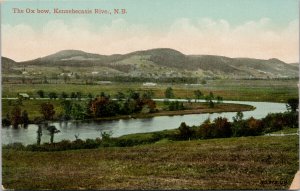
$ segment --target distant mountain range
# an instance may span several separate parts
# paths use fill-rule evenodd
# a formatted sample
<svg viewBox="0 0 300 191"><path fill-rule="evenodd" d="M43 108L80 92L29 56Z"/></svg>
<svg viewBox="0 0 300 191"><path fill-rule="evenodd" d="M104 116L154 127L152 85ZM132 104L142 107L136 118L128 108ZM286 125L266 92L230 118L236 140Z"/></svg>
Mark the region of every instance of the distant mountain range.
<svg viewBox="0 0 300 191"><path fill-rule="evenodd" d="M231 58L222 56L208 55L186 55L176 50L165 48L154 49L134 52L128 54L102 55L89 53L78 50L64 50L44 57L22 62L16 62L6 57L2 57L2 72L8 75L12 73L16 74L28 71L24 74L38 74L39 70L45 73L45 69L50 70L46 74L58 75L64 71L75 73L79 75L120 76L145 77L161 78L176 77L188 77L211 78L215 77L222 78L289 78L298 77L299 71L299 63L288 64L275 58L266 60L249 58Z"/></svg>

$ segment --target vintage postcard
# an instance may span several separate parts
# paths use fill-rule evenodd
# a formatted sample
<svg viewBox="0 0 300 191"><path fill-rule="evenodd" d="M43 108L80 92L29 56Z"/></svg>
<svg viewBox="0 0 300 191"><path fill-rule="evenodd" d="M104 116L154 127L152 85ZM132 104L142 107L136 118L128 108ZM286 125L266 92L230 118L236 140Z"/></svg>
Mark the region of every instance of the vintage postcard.
<svg viewBox="0 0 300 191"><path fill-rule="evenodd" d="M3 0L1 4L1 63L2 97L1 101L2 179L2 189L33 190L96 190L111 189L139 190L143 189L160 190L193 189L197 190L218 189L236 190L247 189L299 189L299 145L298 111L299 51L299 0L87 0L63 0L59 1L35 0L27 1Z"/></svg>

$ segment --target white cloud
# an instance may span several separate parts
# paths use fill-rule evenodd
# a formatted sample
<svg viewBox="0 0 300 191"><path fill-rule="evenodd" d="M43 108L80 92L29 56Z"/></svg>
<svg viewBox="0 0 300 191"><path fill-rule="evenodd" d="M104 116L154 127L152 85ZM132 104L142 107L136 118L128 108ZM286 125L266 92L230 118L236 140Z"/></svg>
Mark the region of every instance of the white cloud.
<svg viewBox="0 0 300 191"><path fill-rule="evenodd" d="M278 58L287 62L298 62L298 20L288 23L287 27L275 29L272 25L272 21L267 18L263 18L257 21L250 21L238 26L232 26L227 20L215 20L208 18L202 18L194 22L186 17L175 21L165 32L142 25L135 25L129 23L123 19L118 19L105 26L96 26L84 19L78 19L74 20L68 24L61 20L54 20L46 23L40 31L34 31L30 26L23 24L14 26L8 25L2 25L2 45L3 55L19 61L32 59L50 54L65 49L77 49L93 53L106 54L127 53L132 51L163 47L174 48L186 54L207 54L220 55L232 57L247 57L267 59L272 58Z"/></svg>

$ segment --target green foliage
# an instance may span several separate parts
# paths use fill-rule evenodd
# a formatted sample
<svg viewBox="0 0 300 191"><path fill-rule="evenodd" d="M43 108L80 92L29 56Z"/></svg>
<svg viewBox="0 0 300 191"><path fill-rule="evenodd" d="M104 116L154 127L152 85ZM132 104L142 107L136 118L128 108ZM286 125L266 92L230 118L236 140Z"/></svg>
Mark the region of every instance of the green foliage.
<svg viewBox="0 0 300 191"><path fill-rule="evenodd" d="M22 122L25 127L27 127L29 123L29 118L28 113L25 109L22 113Z"/></svg>
<svg viewBox="0 0 300 191"><path fill-rule="evenodd" d="M186 140L191 139L194 134L194 131L190 128L192 127L187 126L184 122L182 122L179 128L179 139Z"/></svg>
<svg viewBox="0 0 300 191"><path fill-rule="evenodd" d="M101 97L96 99L92 101L90 110L92 111L92 115L95 117L104 117L113 116L119 113L119 107L118 103L114 101L109 99L110 98L104 97L103 96Z"/></svg>
<svg viewBox="0 0 300 191"><path fill-rule="evenodd" d="M147 90L143 93L142 98L143 99L152 99L155 95L154 91L150 90Z"/></svg>
<svg viewBox="0 0 300 191"><path fill-rule="evenodd" d="M172 111L184 110L185 108L183 104L183 102L175 101L173 102L172 100L170 103L169 101L168 108L171 112Z"/></svg>
<svg viewBox="0 0 300 191"><path fill-rule="evenodd" d="M174 98L174 96L173 89L170 87L168 87L165 91L165 97L168 98Z"/></svg>
<svg viewBox="0 0 300 191"><path fill-rule="evenodd" d="M292 112L296 112L298 108L299 104L299 100L296 98L292 98L288 99L286 106L288 111Z"/></svg>
<svg viewBox="0 0 300 191"><path fill-rule="evenodd" d="M208 103L209 108L214 108L214 103L212 99L214 98L211 96L206 96L205 98L207 105Z"/></svg>
<svg viewBox="0 0 300 191"><path fill-rule="evenodd" d="M61 103L62 106L64 111L65 119L69 119L71 115L72 106L72 102L69 100L63 100Z"/></svg>
<svg viewBox="0 0 300 191"><path fill-rule="evenodd" d="M71 92L70 97L71 99L75 99L77 96L75 92Z"/></svg>
<svg viewBox="0 0 300 191"><path fill-rule="evenodd" d="M92 97L94 96L90 93L88 93L87 97L90 99L94 98Z"/></svg>
<svg viewBox="0 0 300 191"><path fill-rule="evenodd" d="M78 120L83 120L85 117L85 113L84 109L81 105L77 103L73 103L71 106L70 115L73 119Z"/></svg>
<svg viewBox="0 0 300 191"><path fill-rule="evenodd" d="M118 91L115 96L115 98L119 101L123 101L121 100L125 99L125 94L122 92Z"/></svg>
<svg viewBox="0 0 300 191"><path fill-rule="evenodd" d="M53 104L49 103L42 103L40 107L40 111L43 116L45 120L49 120L53 119L55 112Z"/></svg>
<svg viewBox="0 0 300 191"><path fill-rule="evenodd" d="M56 99L57 97L57 96L56 92L50 92L48 95L50 99Z"/></svg>
<svg viewBox="0 0 300 191"><path fill-rule="evenodd" d="M214 102L211 100L209 100L209 108L214 108Z"/></svg>
<svg viewBox="0 0 300 191"><path fill-rule="evenodd" d="M241 121L242 120L244 115L243 114L241 111L238 111L236 115L236 116L233 117L233 121L236 122Z"/></svg>
<svg viewBox="0 0 300 191"><path fill-rule="evenodd" d="M44 98L45 94L43 90L38 90L37 93L38 94L40 98Z"/></svg>
<svg viewBox="0 0 300 191"><path fill-rule="evenodd" d="M219 96L217 96L216 99L217 99L217 103L222 103L223 101L223 97Z"/></svg>
<svg viewBox="0 0 300 191"><path fill-rule="evenodd" d="M200 99L203 95L203 94L200 90L196 90L194 91L195 99Z"/></svg>
<svg viewBox="0 0 300 191"><path fill-rule="evenodd" d="M40 145L41 141L42 133L42 126L40 125L38 125L37 136L37 145Z"/></svg>
<svg viewBox="0 0 300 191"><path fill-rule="evenodd" d="M8 112L5 117L6 118L2 118L2 126L7 127L11 125L11 118Z"/></svg>
<svg viewBox="0 0 300 191"><path fill-rule="evenodd" d="M21 110L19 106L16 106L12 109L11 114L11 123L14 128L18 128L19 124L22 124L22 121Z"/></svg>
<svg viewBox="0 0 300 191"><path fill-rule="evenodd" d="M135 91L131 89L129 89L128 92L128 98L131 99L136 100L140 99L140 93Z"/></svg>
<svg viewBox="0 0 300 191"><path fill-rule="evenodd" d="M61 130L56 130L58 129L54 126L51 126L47 127L47 129L50 133L50 143L53 144L54 140L54 134L61 132L59 131Z"/></svg>
<svg viewBox="0 0 300 191"><path fill-rule="evenodd" d="M66 92L62 92L60 97L61 99L65 99L68 98L68 94Z"/></svg>

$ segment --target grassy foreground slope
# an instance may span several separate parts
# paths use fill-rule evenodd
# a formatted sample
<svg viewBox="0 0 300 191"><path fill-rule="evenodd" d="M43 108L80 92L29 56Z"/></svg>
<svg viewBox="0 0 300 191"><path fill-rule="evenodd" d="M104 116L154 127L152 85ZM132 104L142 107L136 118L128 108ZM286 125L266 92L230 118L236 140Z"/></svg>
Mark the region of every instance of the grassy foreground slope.
<svg viewBox="0 0 300 191"><path fill-rule="evenodd" d="M288 189L294 175L298 168L298 151L299 145L297 136L273 137L259 136L261 137L250 137L219 139L173 142L163 141L153 144L133 147L117 148L104 148L89 150L73 150L57 152L32 152L3 149L2 167L3 175L3 184L5 188L24 189L140 189Z"/></svg>

